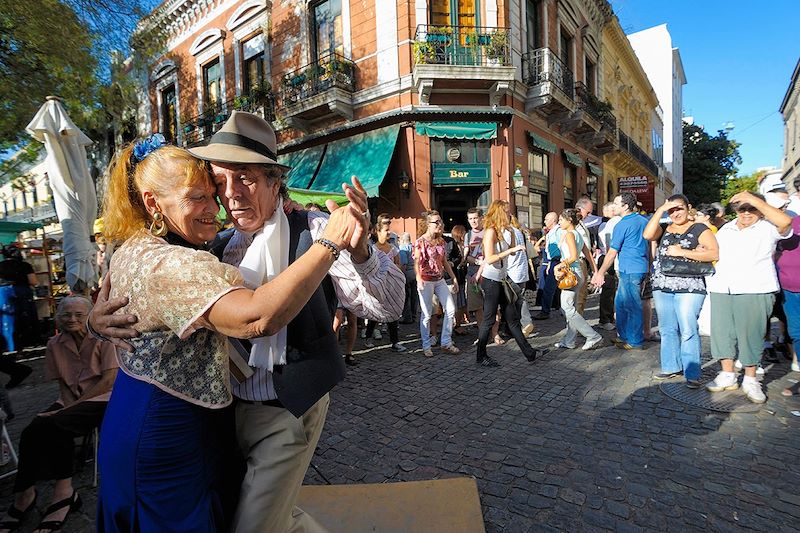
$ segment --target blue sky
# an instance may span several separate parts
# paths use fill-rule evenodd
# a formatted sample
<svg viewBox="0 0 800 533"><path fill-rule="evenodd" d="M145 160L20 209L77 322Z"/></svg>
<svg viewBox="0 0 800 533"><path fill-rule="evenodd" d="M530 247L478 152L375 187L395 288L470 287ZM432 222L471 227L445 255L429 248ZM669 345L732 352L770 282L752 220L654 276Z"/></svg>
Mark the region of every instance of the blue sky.
<svg viewBox="0 0 800 533"><path fill-rule="evenodd" d="M748 174L763 166L781 166L783 151L783 123L779 108L790 82L791 75L800 55L795 25L800 13L800 3L795 0L764 0L755 3L742 0L610 0L626 34L666 23L675 47L679 47L688 83L684 87L683 100L684 114L694 116L696 124L703 125L708 133L714 134L729 122L735 126L729 136L739 142L742 159L739 175Z"/></svg>

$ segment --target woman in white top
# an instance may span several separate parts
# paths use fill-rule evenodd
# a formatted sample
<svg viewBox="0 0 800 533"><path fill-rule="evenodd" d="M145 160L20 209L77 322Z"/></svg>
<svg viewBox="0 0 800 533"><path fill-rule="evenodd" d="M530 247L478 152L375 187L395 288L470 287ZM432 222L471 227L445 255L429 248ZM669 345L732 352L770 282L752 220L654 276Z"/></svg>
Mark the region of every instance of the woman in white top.
<svg viewBox="0 0 800 533"><path fill-rule="evenodd" d="M750 401L764 404L766 398L756 377L756 371L763 348L763 340L779 286L773 258L778 241L792 236L791 217L781 210L771 206L759 195L745 191L732 196L730 203L738 217L721 227L716 235L719 248L719 259L715 266L717 272L706 281L711 300L711 352L713 358L720 361L722 370L713 381L705 385L710 392L738 389L739 385L734 368L734 359L737 355L746 372L741 386Z"/></svg>
<svg viewBox="0 0 800 533"><path fill-rule="evenodd" d="M563 270L569 268L577 276L578 284L570 289L561 289L561 306L567 322L567 330L563 338L555 344L555 348L565 348L572 349L576 346L575 342L578 332L587 339L581 350L589 350L597 347L602 343L603 337L596 332L578 312L575 305L576 296L587 281L582 274L579 250L582 250L584 244L581 235L575 229L579 221L576 209L564 209L559 218L559 227L563 230L558 244L561 252L561 261L555 268L556 279L561 279Z"/></svg>
<svg viewBox="0 0 800 533"><path fill-rule="evenodd" d="M485 230L483 239L484 261L478 274L481 278L480 283L484 293L483 320L480 326L476 357L478 365L492 367L500 365L487 355L486 348L492 328L495 322L498 305L519 347L528 361L532 362L545 352L530 347L521 330L518 301L522 294L523 288L509 280L506 281L509 256L520 252L524 253L524 244L517 244L511 227L509 203L503 200L495 200L490 206L484 219ZM513 302L507 298L503 286L507 281L518 296Z"/></svg>

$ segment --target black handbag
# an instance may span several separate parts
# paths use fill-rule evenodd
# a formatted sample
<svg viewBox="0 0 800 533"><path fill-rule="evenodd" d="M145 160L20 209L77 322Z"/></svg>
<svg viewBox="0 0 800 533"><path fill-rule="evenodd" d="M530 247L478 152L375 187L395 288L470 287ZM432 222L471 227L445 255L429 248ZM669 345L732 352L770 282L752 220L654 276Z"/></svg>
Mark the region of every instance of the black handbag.
<svg viewBox="0 0 800 533"><path fill-rule="evenodd" d="M500 283L504 292L507 301L512 304L515 304L519 296L516 290L516 284L507 277L505 277Z"/></svg>
<svg viewBox="0 0 800 533"><path fill-rule="evenodd" d="M669 256L662 256L660 261L661 271L664 276L679 277L703 277L715 274L715 269L712 263L688 259L683 257Z"/></svg>

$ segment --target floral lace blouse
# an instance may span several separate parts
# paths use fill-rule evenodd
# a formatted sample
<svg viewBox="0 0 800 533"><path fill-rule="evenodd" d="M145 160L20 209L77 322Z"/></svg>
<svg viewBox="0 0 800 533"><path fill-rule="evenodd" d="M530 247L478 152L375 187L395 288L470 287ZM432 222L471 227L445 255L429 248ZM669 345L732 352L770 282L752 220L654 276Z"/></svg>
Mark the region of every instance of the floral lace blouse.
<svg viewBox="0 0 800 533"><path fill-rule="evenodd" d="M111 263L111 297L128 296L129 304L118 312L135 314L140 320L135 326L141 336L128 341L136 349L132 352L118 350L120 369L132 377L152 384L175 396L197 405L210 408L220 408L229 404L231 399L226 336L204 328L203 315L219 298L231 291L243 287L241 275L235 267L222 263L210 253L169 244L143 230L126 241L113 255Z"/></svg>
<svg viewBox="0 0 800 533"><path fill-rule="evenodd" d="M706 294L705 278L699 277L663 276L661 269L661 259L669 246L675 244L679 245L684 249L695 249L699 243L699 237L709 227L701 223L696 223L689 227L685 233L681 234L670 233L664 226L662 238L659 243L653 263L652 284L654 290L671 293L689 293Z"/></svg>

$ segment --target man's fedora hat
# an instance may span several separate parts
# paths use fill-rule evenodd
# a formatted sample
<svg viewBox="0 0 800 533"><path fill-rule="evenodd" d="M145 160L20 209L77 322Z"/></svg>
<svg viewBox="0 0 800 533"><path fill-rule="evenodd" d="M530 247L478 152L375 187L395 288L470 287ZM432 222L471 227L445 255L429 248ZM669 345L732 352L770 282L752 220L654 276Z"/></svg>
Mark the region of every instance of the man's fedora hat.
<svg viewBox="0 0 800 533"><path fill-rule="evenodd" d="M219 162L239 164L261 164L276 165L288 170L292 168L278 163L276 150L277 146L275 132L269 123L262 118L254 114L240 111L234 111L219 131L214 134L207 145L190 148L189 152L201 159L213 162Z"/></svg>

